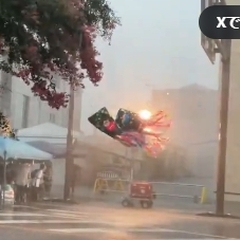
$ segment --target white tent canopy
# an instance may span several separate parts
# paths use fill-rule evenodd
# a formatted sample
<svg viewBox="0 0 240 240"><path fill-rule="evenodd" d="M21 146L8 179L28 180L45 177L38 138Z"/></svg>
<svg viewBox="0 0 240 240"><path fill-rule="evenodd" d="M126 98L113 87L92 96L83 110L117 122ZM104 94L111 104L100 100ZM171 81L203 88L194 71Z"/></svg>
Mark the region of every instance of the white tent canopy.
<svg viewBox="0 0 240 240"><path fill-rule="evenodd" d="M47 122L36 126L31 127L18 130L17 135L17 137L21 140L26 142L37 141L43 141L55 144L66 144L68 129L57 125L52 123ZM79 132L74 131L72 132L74 140L75 139L81 139L83 136L83 134Z"/></svg>
<svg viewBox="0 0 240 240"><path fill-rule="evenodd" d="M51 154L44 152L33 147L23 142L14 140L9 138L0 137L0 155L2 158L7 158L3 160L12 159L19 159L38 160L50 160L54 157Z"/></svg>

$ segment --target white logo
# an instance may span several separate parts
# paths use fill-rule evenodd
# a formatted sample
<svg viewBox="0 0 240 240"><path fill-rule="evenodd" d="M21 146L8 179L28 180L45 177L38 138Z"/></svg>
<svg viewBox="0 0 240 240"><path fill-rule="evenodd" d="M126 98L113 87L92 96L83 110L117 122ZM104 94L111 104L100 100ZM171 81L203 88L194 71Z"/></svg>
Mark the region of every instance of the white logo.
<svg viewBox="0 0 240 240"><path fill-rule="evenodd" d="M229 22L229 26L233 29L237 30L240 29L240 25L239 22L240 24L240 17L216 17L216 18L218 22L217 26L215 27L219 29L220 28L225 28L226 30L227 26L225 22L228 18ZM238 24L239 26L234 25L237 24Z"/></svg>

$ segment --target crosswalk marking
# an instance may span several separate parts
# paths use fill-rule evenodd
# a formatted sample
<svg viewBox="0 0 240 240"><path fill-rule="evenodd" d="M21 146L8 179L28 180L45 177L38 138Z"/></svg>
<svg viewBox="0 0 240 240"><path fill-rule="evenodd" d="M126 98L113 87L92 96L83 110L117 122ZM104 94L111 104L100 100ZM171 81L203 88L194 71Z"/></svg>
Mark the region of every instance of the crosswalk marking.
<svg viewBox="0 0 240 240"><path fill-rule="evenodd" d="M94 209L90 211L85 211L87 210L82 211L78 209L65 210L57 209L45 209L49 212L57 213L68 214L73 214L77 215L75 214L82 215L96 215L96 211L98 212L105 213L107 212L104 210L96 210L95 212L95 209ZM113 211L110 212L113 213Z"/></svg>
<svg viewBox="0 0 240 240"><path fill-rule="evenodd" d="M109 233L114 232L114 233L118 232L133 233L147 233L151 232L152 233L167 232L176 233L177 231L166 229L137 229L139 228L133 229L122 229L122 231L119 229L115 229L117 230L110 228L112 229L106 228L68 228L64 229L60 228L62 229L48 229L49 231L65 233L103 233Z"/></svg>
<svg viewBox="0 0 240 240"><path fill-rule="evenodd" d="M79 211L73 211L57 209L46 209L48 210L44 210L42 213L30 212L23 212L25 211L19 212L0 212L0 225L7 224L58 224L56 223L62 224L66 223L72 224L70 223L76 224L74 223L83 224L100 224L111 225L115 223L114 221L103 221L103 219L102 214L94 212L82 212L78 210ZM16 219L15 217L22 218L20 219Z"/></svg>
<svg viewBox="0 0 240 240"><path fill-rule="evenodd" d="M93 219L97 220L98 218L99 222L102 218L102 217L99 213L97 217L95 212L88 213L90 212L78 212L62 210L48 209L47 212L50 212L52 217L53 216L63 218L80 220L87 219Z"/></svg>
<svg viewBox="0 0 240 240"><path fill-rule="evenodd" d="M75 219L86 219L90 216L86 215L83 215L71 213L64 213L52 212L51 215L52 216L63 218L67 218L70 219L68 218Z"/></svg>
<svg viewBox="0 0 240 240"><path fill-rule="evenodd" d="M100 224L111 225L111 222L107 221L97 221L91 220L93 221L83 220L69 220L65 219L59 220L61 219L42 220L33 220L35 219L29 220L23 220L25 219L16 220L12 219L14 220L0 220L0 225L9 224Z"/></svg>
<svg viewBox="0 0 240 240"><path fill-rule="evenodd" d="M117 232L122 232L118 230L117 230L102 228L71 228L67 229L48 229L48 231L56 232L67 233L94 233L92 234L101 233L108 233L112 232L116 233Z"/></svg>
<svg viewBox="0 0 240 240"><path fill-rule="evenodd" d="M215 235L202 233L187 231L174 229L154 228L122 228L122 231L120 231L120 228L116 230L105 228L64 228L66 229L60 228L62 229L48 229L49 231L56 232L64 233L68 234L75 233L96 233L94 234L101 233L121 232L128 233L133 233L131 234L138 233L176 233L185 234L191 236L206 237L204 238L211 239L217 239L215 238L222 239L229 239L224 236Z"/></svg>
<svg viewBox="0 0 240 240"><path fill-rule="evenodd" d="M0 220L0 225L15 224L53 224L70 223L78 223L78 221L76 220L54 220L56 219L50 220L33 220L35 219L29 220L23 220L25 219L16 220L12 219L14 220Z"/></svg>
<svg viewBox="0 0 240 240"><path fill-rule="evenodd" d="M80 216L89 216L90 213L84 212L69 211L57 210L46 210L49 212L53 214L56 214L66 216L74 216L72 215L77 216L75 215Z"/></svg>
<svg viewBox="0 0 240 240"><path fill-rule="evenodd" d="M54 209L46 209L47 211L52 212L66 213L73 212L71 213L76 213L76 211L68 210Z"/></svg>
<svg viewBox="0 0 240 240"><path fill-rule="evenodd" d="M0 217L12 217L16 216L17 218L17 216L30 217L43 217L48 215L44 214L34 213L18 212L8 212L6 213L0 213Z"/></svg>
<svg viewBox="0 0 240 240"><path fill-rule="evenodd" d="M42 212L27 212L23 211L11 212L0 212L0 225L22 225L35 224L36 227L38 224L49 232L64 234L101 234L126 234L139 235L144 234L149 236L153 235L157 236L161 233L169 235L183 234L194 237L199 237L207 239L227 239L226 237L188 231L173 229L168 229L155 227L143 228L144 224L143 223L131 225L131 218L128 217L134 213L130 212L127 216L123 211L119 218L113 219L113 216L117 216L119 212L117 211L106 211L99 209L92 209L92 212L88 209L77 209L71 209L67 210L59 209L50 209L42 210ZM153 240L161 240L159 239L150 239ZM105 213L106 219L104 216Z"/></svg>
<svg viewBox="0 0 240 240"><path fill-rule="evenodd" d="M93 213L81 212L78 213L70 211L56 210L48 210L48 211L42 213L42 214L38 213L18 212L13 212L1 213L0 216L0 225L17 224L94 224L110 226L112 227L117 226L121 227L125 225L124 220L114 220L110 219L108 220L104 220L103 215L98 213L98 216L96 216L96 212ZM21 217L21 219L15 219L15 217Z"/></svg>

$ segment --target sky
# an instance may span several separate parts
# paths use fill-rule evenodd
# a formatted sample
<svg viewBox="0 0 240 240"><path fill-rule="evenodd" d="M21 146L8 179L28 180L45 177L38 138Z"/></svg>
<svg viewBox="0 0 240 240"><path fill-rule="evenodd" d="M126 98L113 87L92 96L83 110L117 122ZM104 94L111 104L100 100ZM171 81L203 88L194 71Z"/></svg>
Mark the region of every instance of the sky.
<svg viewBox="0 0 240 240"><path fill-rule="evenodd" d="M104 64L104 76L98 87L94 87L89 81L85 82L86 88L83 93L82 106L82 115L81 128L85 134L92 134L93 128L88 122L86 118L105 105L114 116L119 108L124 107L133 110L145 109L150 98L152 89L176 88L195 83L216 89L218 88L218 74L219 70L217 65L212 65L202 49L200 42L200 31L198 25L198 20L200 13L200 2L191 0L109 0L111 6L121 19L122 25L115 30L110 46L99 38L96 45L101 54L99 58Z"/></svg>

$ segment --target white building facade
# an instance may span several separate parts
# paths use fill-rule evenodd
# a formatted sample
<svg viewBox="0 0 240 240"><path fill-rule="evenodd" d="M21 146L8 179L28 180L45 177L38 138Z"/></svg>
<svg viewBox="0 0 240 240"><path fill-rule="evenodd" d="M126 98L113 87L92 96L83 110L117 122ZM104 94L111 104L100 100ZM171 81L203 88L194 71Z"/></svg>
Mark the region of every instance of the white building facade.
<svg viewBox="0 0 240 240"><path fill-rule="evenodd" d="M67 128L68 122L69 108L60 108L59 110L53 109L49 106L47 102L41 101L39 97L35 97L31 91L31 87L26 85L22 79L16 77L1 71L0 74L0 84L1 88L0 99L0 109L8 118L11 122L12 127L16 129L20 129L30 127L47 122L50 122L63 127ZM80 131L81 106L82 94L82 89L80 89L75 92L74 96L75 100L74 113L74 130ZM69 84L63 80L58 77L55 77L54 81L56 85L57 91L64 92L69 92Z"/></svg>
<svg viewBox="0 0 240 240"><path fill-rule="evenodd" d="M152 111L155 112L161 109L165 110L169 115L173 122L172 127L167 132L172 144L183 147L188 153L188 166L189 170L195 177L213 179L216 171L216 165L218 134L218 90L209 89L203 86L194 84L177 89L153 90L152 95Z"/></svg>

